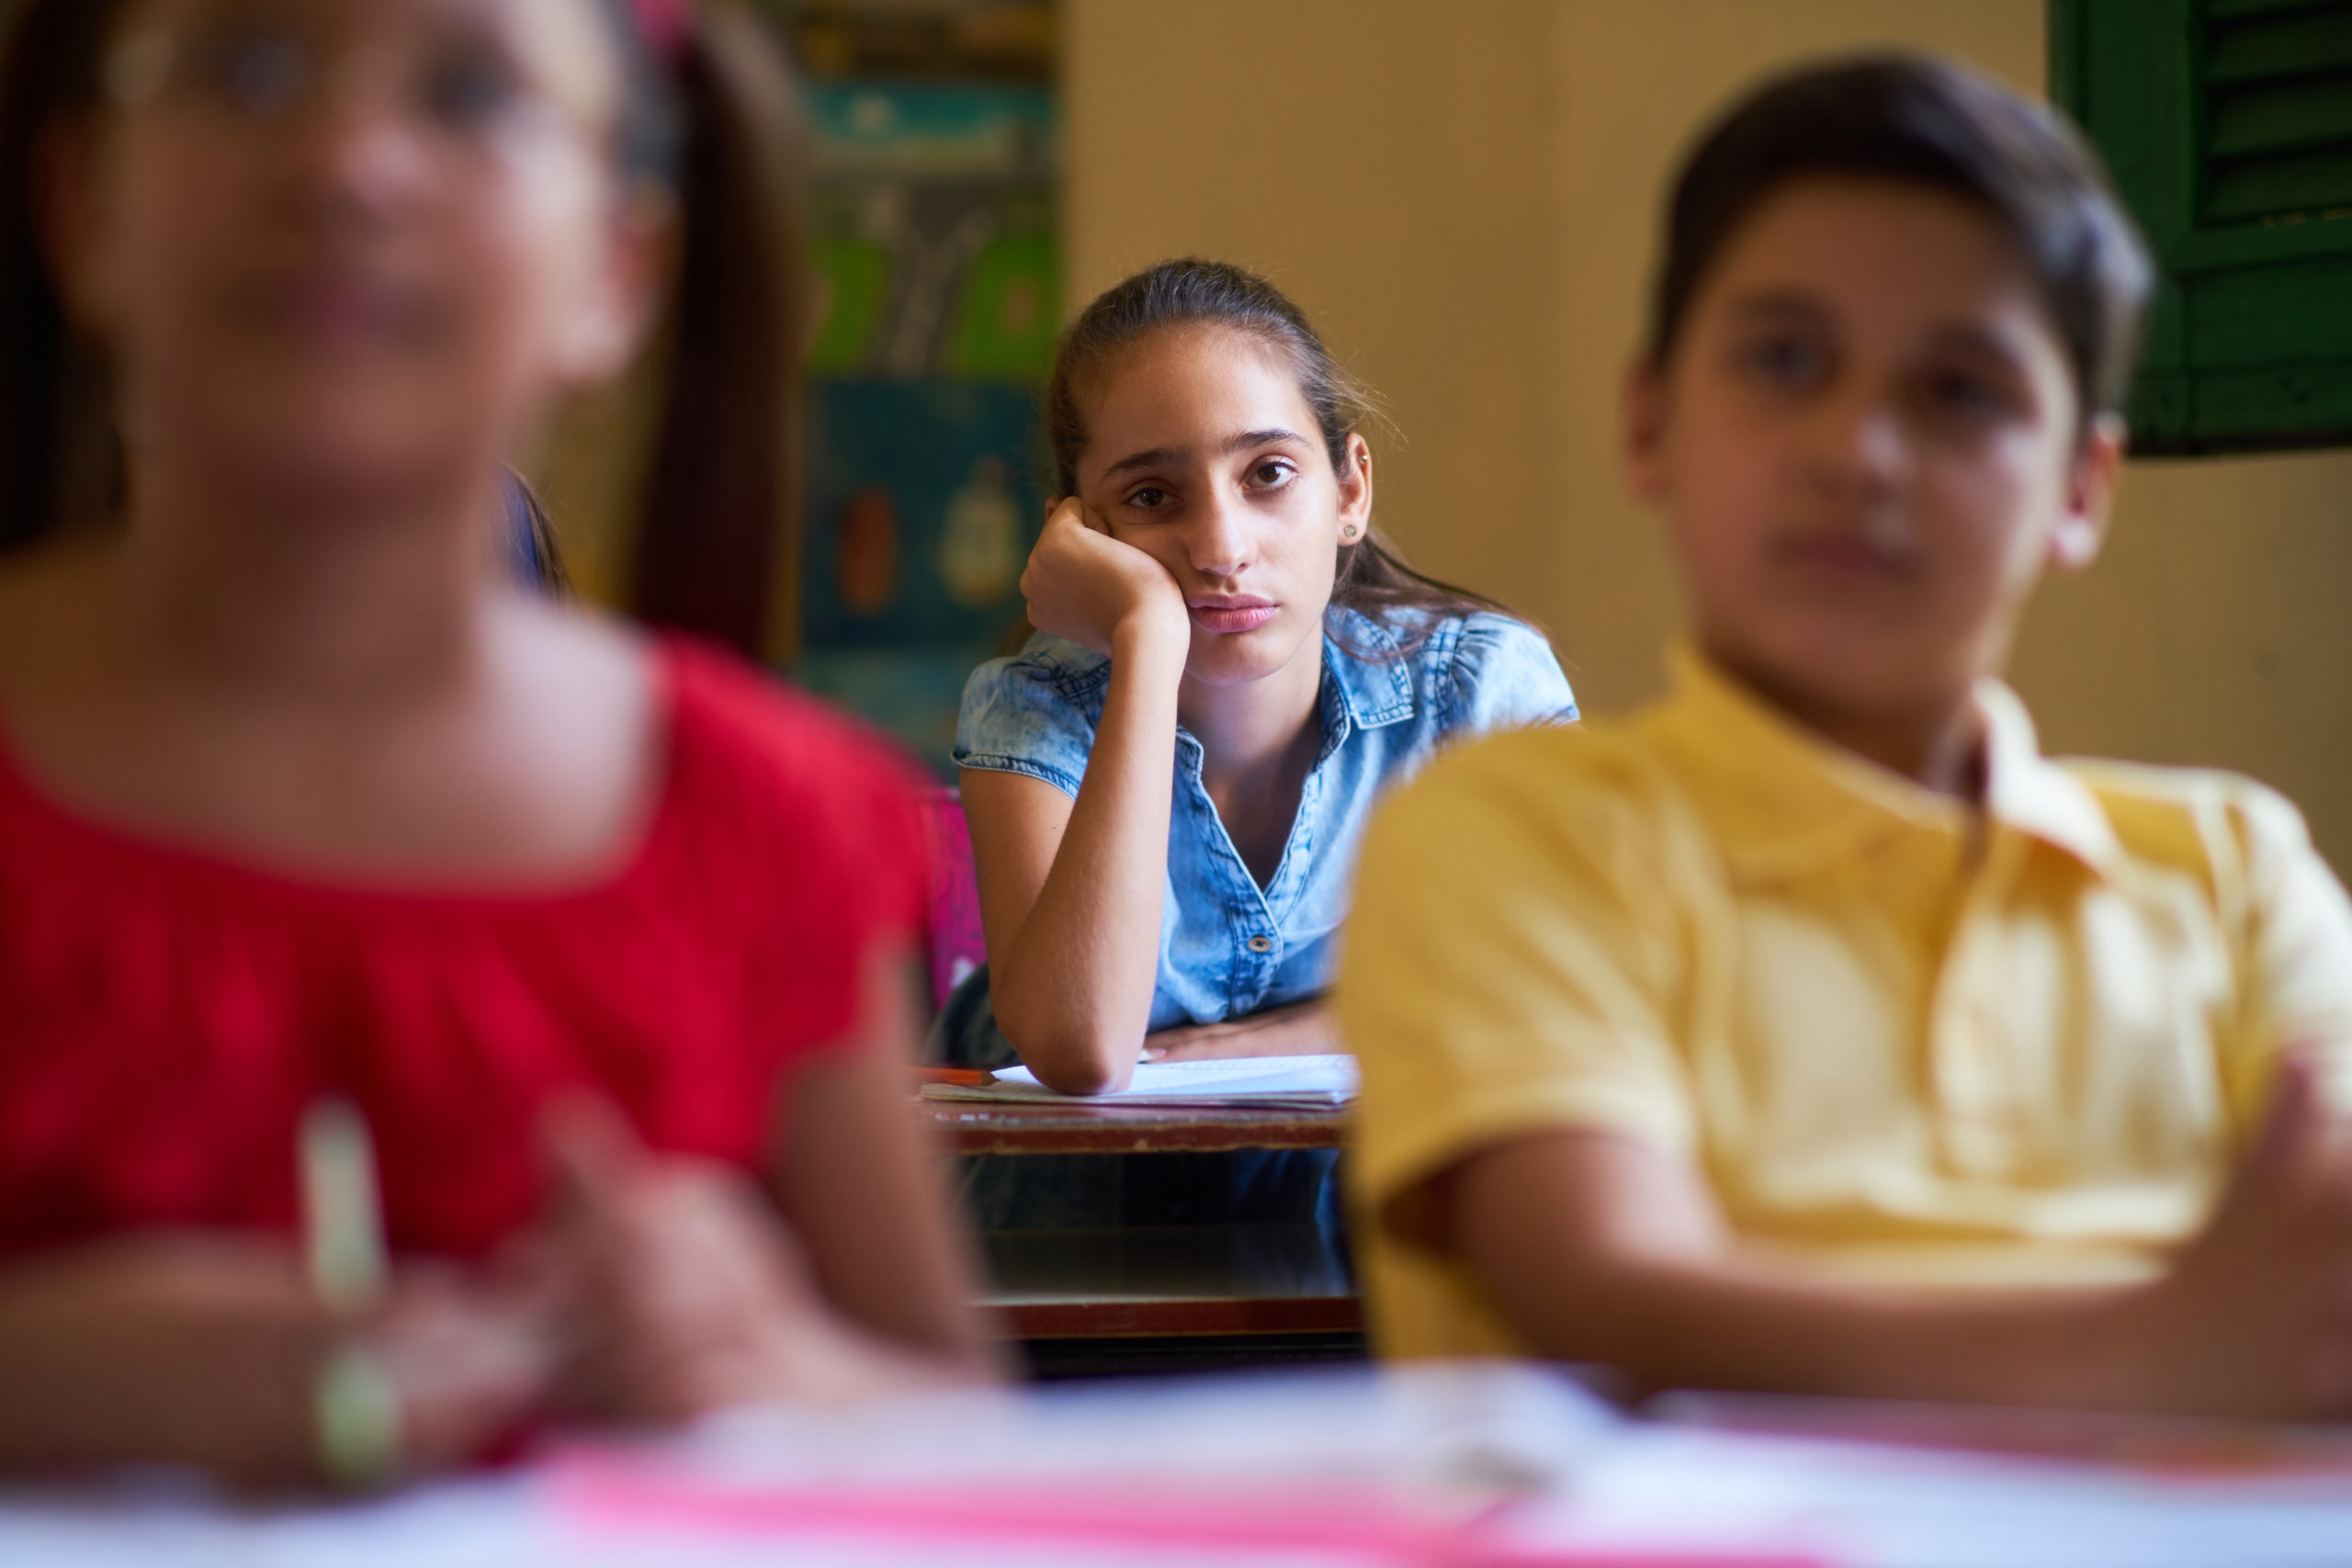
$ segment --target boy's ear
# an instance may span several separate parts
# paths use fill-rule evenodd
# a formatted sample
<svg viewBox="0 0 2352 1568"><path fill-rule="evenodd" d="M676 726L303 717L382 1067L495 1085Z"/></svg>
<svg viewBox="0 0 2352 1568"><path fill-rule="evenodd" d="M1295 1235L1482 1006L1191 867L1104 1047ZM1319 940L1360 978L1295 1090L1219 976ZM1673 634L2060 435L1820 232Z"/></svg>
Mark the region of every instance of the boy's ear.
<svg viewBox="0 0 2352 1568"><path fill-rule="evenodd" d="M1359 434L1349 435L1342 469L1336 477L1340 501L1338 521L1344 538L1361 538L1368 527L1374 496L1373 466L1368 445Z"/></svg>
<svg viewBox="0 0 2352 1568"><path fill-rule="evenodd" d="M1621 400L1621 457L1624 484L1634 498L1652 505L1663 504L1668 488L1664 450L1669 396L1663 371L1646 357L1634 361L1625 372Z"/></svg>
<svg viewBox="0 0 2352 1568"><path fill-rule="evenodd" d="M2071 462L2065 505L2048 542L2047 565L2052 570L2080 571L2093 563L2101 550L2109 529L2114 495L2129 440L2124 421L2113 413L2102 413L2095 419Z"/></svg>

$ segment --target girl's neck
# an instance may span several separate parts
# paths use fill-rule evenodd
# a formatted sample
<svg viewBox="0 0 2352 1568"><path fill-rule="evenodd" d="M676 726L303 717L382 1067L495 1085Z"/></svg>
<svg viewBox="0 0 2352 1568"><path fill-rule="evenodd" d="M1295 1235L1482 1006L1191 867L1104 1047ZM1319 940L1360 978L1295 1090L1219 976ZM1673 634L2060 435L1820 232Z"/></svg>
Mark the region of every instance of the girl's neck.
<svg viewBox="0 0 2352 1568"><path fill-rule="evenodd" d="M1283 669L1252 682L1213 685L1185 678L1179 691L1179 719L1202 747L1204 780L1212 785L1240 784L1289 770L1301 749L1319 742L1319 701L1322 673L1322 644L1317 636Z"/></svg>
<svg viewBox="0 0 2352 1568"><path fill-rule="evenodd" d="M1260 887L1270 886L1285 851L1307 777L1321 745L1319 698L1322 672L1322 639L1317 636L1283 669L1261 679L1235 685L1209 686L1187 679L1180 689L1179 717L1203 747L1202 783L1232 843Z"/></svg>
<svg viewBox="0 0 2352 1568"><path fill-rule="evenodd" d="M175 684L264 701L351 705L400 705L450 690L476 667L494 561L480 523L498 503L463 478L398 484L253 484L154 465L142 469L130 509L117 584L140 662Z"/></svg>

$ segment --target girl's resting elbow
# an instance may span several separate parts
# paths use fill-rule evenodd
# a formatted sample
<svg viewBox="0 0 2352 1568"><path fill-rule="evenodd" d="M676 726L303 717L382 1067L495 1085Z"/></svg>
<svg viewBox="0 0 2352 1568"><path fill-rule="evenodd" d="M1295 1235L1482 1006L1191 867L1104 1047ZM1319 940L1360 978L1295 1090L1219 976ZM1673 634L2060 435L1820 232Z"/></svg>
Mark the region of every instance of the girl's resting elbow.
<svg viewBox="0 0 2352 1568"><path fill-rule="evenodd" d="M1101 1052L1077 1050L1050 1063L1034 1062L1029 1064L1040 1081L1062 1095L1091 1096L1110 1092L1124 1086L1124 1074Z"/></svg>

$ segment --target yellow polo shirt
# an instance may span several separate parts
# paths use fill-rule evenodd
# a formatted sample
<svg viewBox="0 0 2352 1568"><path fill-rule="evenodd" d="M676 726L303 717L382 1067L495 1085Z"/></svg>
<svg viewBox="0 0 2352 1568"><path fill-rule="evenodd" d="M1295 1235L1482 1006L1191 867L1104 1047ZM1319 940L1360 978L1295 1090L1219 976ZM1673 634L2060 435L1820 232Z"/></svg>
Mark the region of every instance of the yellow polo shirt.
<svg viewBox="0 0 2352 1568"><path fill-rule="evenodd" d="M1559 1128L1608 1132L1644 1141L1702 1171L1736 1232L1804 1267L1888 1281L2016 1283L2133 1278L2198 1224L2287 1042L2322 1052L2332 1094L2352 1107L2352 908L2283 797L2225 773L2043 760L2019 701L1994 682L1977 694L1988 751L1982 815L1826 744L1690 654L1681 654L1671 696L1623 723L1503 734L1445 755L1382 808L1366 840L1338 991L1339 1026L1363 1069L1352 1165L1359 1241L1378 1344L1390 1355L1516 1353L1522 1348L1461 1268L1378 1223L1390 1201L1483 1147Z"/></svg>

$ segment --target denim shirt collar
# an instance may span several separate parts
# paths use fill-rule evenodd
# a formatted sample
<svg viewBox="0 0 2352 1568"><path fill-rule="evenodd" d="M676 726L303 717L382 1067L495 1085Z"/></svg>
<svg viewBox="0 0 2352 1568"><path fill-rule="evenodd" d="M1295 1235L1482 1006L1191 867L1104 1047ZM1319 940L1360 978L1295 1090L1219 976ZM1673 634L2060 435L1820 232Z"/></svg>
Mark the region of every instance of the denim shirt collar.
<svg viewBox="0 0 2352 1568"><path fill-rule="evenodd" d="M1417 711L1413 684L1403 647L1391 629L1360 611L1335 606L1326 611L1324 649L1327 693L1335 693L1351 728L1376 728L1410 719ZM1327 730L1331 727L1327 695Z"/></svg>

